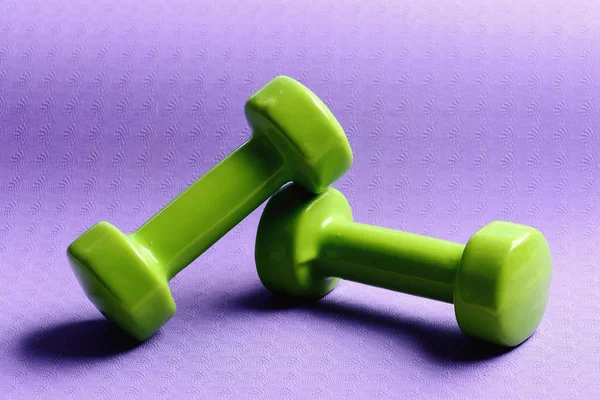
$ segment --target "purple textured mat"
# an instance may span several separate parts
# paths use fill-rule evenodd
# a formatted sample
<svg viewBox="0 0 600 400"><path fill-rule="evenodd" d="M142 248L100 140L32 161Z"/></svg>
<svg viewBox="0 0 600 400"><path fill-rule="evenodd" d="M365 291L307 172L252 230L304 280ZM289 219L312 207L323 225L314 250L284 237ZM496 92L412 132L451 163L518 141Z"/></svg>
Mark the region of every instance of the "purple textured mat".
<svg viewBox="0 0 600 400"><path fill-rule="evenodd" d="M593 1L383 1L91 1L0 1L0 395L0 399L191 398L223 399L454 398L600 398L600 300L598 180L599 175L600 7ZM311 307L286 307L273 301L259 283L252 257L259 209L171 282L179 312L155 337L137 348L104 320L84 296L66 262L65 247L95 221L109 220L128 233L249 136L243 113L245 99L277 74L291 75L311 88L328 104L348 134L356 159L351 171L334 185L351 200L356 220L462 242L489 220L503 219L537 226L547 237L553 251L554 271L549 309L537 333L523 345L504 354L462 336L450 305L344 282L329 296Z"/></svg>

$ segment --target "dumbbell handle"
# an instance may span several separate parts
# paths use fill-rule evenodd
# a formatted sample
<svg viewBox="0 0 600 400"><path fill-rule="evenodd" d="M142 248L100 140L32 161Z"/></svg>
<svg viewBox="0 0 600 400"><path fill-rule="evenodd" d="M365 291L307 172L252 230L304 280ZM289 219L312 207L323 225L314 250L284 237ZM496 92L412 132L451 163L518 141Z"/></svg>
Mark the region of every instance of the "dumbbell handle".
<svg viewBox="0 0 600 400"><path fill-rule="evenodd" d="M446 302L452 303L455 277L465 246L457 243L389 229L351 222L331 222L325 229L325 235L316 265L319 273L329 277L334 277Z"/></svg>
<svg viewBox="0 0 600 400"><path fill-rule="evenodd" d="M263 135L255 135L202 176L131 235L132 239L156 262L166 279L171 279L262 203L280 187L288 181L284 172L284 159L272 142Z"/></svg>

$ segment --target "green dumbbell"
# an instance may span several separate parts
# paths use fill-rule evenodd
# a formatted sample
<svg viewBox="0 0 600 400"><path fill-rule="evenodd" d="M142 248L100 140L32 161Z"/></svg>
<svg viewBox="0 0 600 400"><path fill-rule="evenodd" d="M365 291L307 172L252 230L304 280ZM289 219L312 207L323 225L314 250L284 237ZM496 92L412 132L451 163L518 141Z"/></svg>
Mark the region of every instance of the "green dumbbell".
<svg viewBox="0 0 600 400"><path fill-rule="evenodd" d="M136 231L126 236L109 222L100 222L89 229L69 246L67 253L72 268L89 299L106 317L132 336L140 340L148 338L171 318L176 309L167 282L205 251L287 182L294 181L313 193L320 193L347 171L351 164L353 156L344 131L327 107L313 92L289 77L278 76L248 99L245 105L245 115L254 132L250 139L206 173Z"/></svg>
<svg viewBox="0 0 600 400"><path fill-rule="evenodd" d="M465 245L428 237L353 222L351 209L343 194L332 188L316 195L307 192L297 185L291 184L282 189L269 200L260 219L256 242L255 257L258 274L263 284L274 293L307 298L320 298L334 289L340 278L454 304L456 318L463 332L473 337L507 347L517 346L533 334L543 316L547 303L551 278L551 254L546 240L540 232L532 227L501 221L492 222L475 233Z"/></svg>

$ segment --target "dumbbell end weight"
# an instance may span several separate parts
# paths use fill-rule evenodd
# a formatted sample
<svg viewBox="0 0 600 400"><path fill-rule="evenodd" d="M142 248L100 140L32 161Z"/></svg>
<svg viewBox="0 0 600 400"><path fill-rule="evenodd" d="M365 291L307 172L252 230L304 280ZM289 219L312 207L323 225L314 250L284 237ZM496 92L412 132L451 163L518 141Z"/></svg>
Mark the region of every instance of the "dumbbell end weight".
<svg viewBox="0 0 600 400"><path fill-rule="evenodd" d="M269 139L283 156L287 170L291 174L287 179L295 182L311 193L319 193L325 190L349 169L353 161L353 154L344 130L327 106L310 90L293 79L285 76L278 76L256 93L246 102L245 109L246 117L256 136L263 135Z"/></svg>
<svg viewBox="0 0 600 400"><path fill-rule="evenodd" d="M474 337L508 347L514 347L525 341L535 332L546 310L551 282L552 268L551 253L547 242L542 233L533 227L502 221L495 221L483 227L470 238L465 248L455 282L454 305L457 321L462 331Z"/></svg>
<svg viewBox="0 0 600 400"><path fill-rule="evenodd" d="M515 346L528 338L535 330L543 315L548 298L551 273L550 251L543 235L534 228L512 223L498 221L487 225L479 231L464 245L397 231L354 223L349 205L341 193L331 188L318 195L311 194L292 184L280 190L268 203L261 217L257 234L255 255L258 274L264 285L275 293L308 298L318 298L324 296L336 286L340 278L443 301L455 304L455 311L459 325L465 333L477 338L505 346Z"/></svg>
<svg viewBox="0 0 600 400"><path fill-rule="evenodd" d="M176 307L160 266L154 261L152 256L147 253L126 235L108 222L100 222L89 229L68 247L67 254L74 274L90 300L103 315L137 340L145 340L170 319L175 312Z"/></svg>

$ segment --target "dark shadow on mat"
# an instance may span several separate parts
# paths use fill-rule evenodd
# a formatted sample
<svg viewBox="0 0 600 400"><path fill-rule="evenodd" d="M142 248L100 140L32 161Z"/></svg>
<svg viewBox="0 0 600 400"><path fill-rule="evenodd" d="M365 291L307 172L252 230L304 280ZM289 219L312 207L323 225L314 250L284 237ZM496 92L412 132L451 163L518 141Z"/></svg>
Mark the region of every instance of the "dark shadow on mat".
<svg viewBox="0 0 600 400"><path fill-rule="evenodd" d="M110 358L130 351L149 342L152 338L142 343L130 337L109 321L104 319L68 322L41 328L27 334L22 338L21 349L25 355L30 356L50 362L63 361L75 361L85 359L89 360Z"/></svg>
<svg viewBox="0 0 600 400"><path fill-rule="evenodd" d="M318 301L300 301L273 295L264 288L258 288L226 300L224 307L230 306L237 310L260 312L279 312L290 309L303 310L323 319L324 324L331 319L348 324L350 328L370 329L374 334L387 335L393 334L395 338L402 341L407 340L406 346L415 346L427 356L435 361L442 363L452 362L473 363L493 359L508 353L511 349L473 339L463 334L458 327L437 326L426 321L396 314L392 315L363 307L355 303L338 303L330 301L325 298Z"/></svg>

